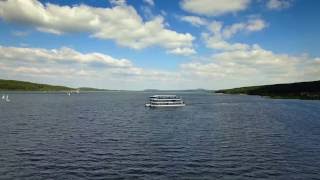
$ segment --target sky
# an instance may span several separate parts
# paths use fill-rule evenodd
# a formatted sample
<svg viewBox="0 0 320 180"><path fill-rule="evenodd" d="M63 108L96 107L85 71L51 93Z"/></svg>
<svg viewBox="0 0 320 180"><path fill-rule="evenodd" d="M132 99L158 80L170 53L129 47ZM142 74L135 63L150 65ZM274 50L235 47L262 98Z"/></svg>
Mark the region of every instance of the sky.
<svg viewBox="0 0 320 180"><path fill-rule="evenodd" d="M52 84L64 85L72 87L89 87L130 90L159 89L173 90L202 88L207 89L220 89L245 86L319 80L320 74L320 25L319 21L320 13L320 1L308 0L67 0L0 0L0 79L12 79Z"/></svg>

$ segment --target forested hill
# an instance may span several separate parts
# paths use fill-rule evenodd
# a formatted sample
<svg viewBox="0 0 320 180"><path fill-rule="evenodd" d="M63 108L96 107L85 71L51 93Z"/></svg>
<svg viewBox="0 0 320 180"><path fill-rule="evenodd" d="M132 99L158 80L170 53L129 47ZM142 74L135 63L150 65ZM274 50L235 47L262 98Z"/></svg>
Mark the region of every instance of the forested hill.
<svg viewBox="0 0 320 180"><path fill-rule="evenodd" d="M305 99L320 99L320 81L314 81L310 82L304 82L285 84L279 84L269 85L257 86L243 87L231 89L227 89L215 91L216 93L235 94L242 94L255 95L268 96L274 98L284 98Z"/></svg>
<svg viewBox="0 0 320 180"><path fill-rule="evenodd" d="M81 91L111 91L113 90L103 89L94 88L86 87L79 87L81 88L77 88Z"/></svg>
<svg viewBox="0 0 320 180"><path fill-rule="evenodd" d="M69 87L61 86L57 86L45 84L40 84L23 81L11 80L4 80L0 79L0 90L5 91L67 91L76 90L74 89Z"/></svg>

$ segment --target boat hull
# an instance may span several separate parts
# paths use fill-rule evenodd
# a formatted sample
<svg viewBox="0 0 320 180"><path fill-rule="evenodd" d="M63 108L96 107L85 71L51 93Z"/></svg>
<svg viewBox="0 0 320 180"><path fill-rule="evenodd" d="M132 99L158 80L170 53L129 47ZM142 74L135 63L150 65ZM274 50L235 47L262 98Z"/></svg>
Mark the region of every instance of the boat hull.
<svg viewBox="0 0 320 180"><path fill-rule="evenodd" d="M186 105L184 104L180 104L166 105L159 105L149 104L144 105L147 107L182 107Z"/></svg>

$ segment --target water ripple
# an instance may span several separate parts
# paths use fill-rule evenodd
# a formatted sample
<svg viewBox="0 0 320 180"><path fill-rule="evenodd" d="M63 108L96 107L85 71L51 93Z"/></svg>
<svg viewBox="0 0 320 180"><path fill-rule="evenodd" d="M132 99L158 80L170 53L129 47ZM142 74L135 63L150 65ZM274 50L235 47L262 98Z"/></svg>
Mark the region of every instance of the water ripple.
<svg viewBox="0 0 320 180"><path fill-rule="evenodd" d="M219 96L204 94L182 94L188 105L183 108L165 109L147 109L143 105L150 93L108 93L93 93L73 95L67 97L60 94L15 94L11 96L14 100L8 107L5 103L0 104L0 119L1 123L0 132L0 179L316 179L320 177L320 113L320 101L280 100L267 99L254 96Z"/></svg>

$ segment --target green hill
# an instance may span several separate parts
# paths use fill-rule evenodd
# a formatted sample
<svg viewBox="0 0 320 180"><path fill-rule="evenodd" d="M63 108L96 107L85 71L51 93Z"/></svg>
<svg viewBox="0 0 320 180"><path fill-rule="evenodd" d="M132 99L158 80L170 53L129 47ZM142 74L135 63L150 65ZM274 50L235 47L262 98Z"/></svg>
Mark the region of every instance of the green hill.
<svg viewBox="0 0 320 180"><path fill-rule="evenodd" d="M61 86L57 86L45 84L40 84L23 81L9 80L1 80L0 78L0 90L3 91L65 91L76 90L74 89L69 87Z"/></svg>
<svg viewBox="0 0 320 180"><path fill-rule="evenodd" d="M221 90L215 91L215 93L236 94L242 94L255 95L268 96L274 98L282 98L303 99L320 99L320 81L314 81L310 82L303 82L286 84L282 84L266 85L260 86L242 87L238 88Z"/></svg>
<svg viewBox="0 0 320 180"><path fill-rule="evenodd" d="M111 91L106 89L101 89L86 87L79 87L81 88L77 88L81 91Z"/></svg>

